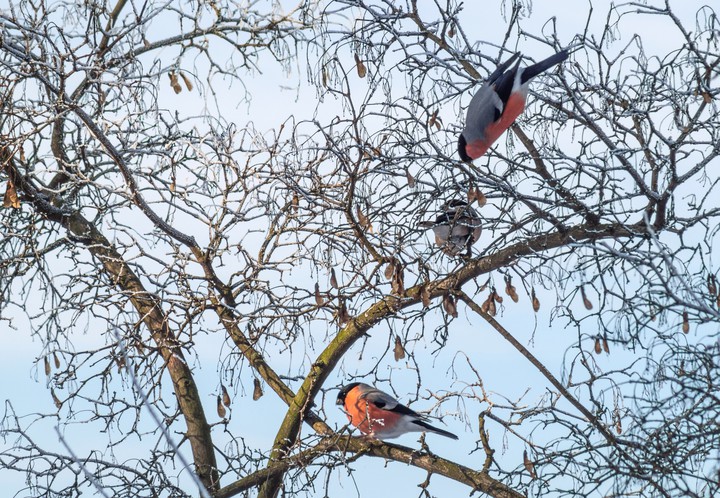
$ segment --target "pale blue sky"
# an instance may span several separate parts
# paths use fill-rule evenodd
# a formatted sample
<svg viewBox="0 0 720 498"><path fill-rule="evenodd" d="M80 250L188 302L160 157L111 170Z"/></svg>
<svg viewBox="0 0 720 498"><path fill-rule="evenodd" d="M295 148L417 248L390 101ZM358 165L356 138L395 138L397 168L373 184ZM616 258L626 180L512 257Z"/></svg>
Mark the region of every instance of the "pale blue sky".
<svg viewBox="0 0 720 498"><path fill-rule="evenodd" d="M450 364L463 365L462 354L471 358L487 389L498 402L524 396L530 406L550 387L534 368L482 321L471 315L464 305L459 305L460 318L454 321L447 346L440 353L428 338L413 344L414 358L422 368L423 388L433 392L463 389L463 378L452 378ZM238 101L236 92L215 85L215 91L223 96L222 109L224 119L242 126L250 116L257 130L274 130L292 114L308 118L315 110L316 89L306 87L302 64L289 76L273 64L244 82L253 99L248 103ZM7 346L0 352L0 400L10 400L17 415L35 412L52 413L56 411L42 369L43 346L22 315L12 313L12 329L5 320L0 323L0 341ZM578 331L564 328L559 320L551 324L550 315L555 294L538 290L542 308L537 315L533 313L527 296L521 292L520 303L514 304L507 299L497 319L537 356L558 377L562 377L562 363L566 350L577 340ZM425 480L425 472L401 463L365 458L354 464L354 485L339 469L330 480L330 496L371 496L416 497L421 493L417 485ZM247 438L249 446L270 449L285 408L266 387L266 395L256 402L251 400L252 386L244 372L244 391L234 396L229 426ZM484 455L480 452L472 453L477 437L477 413L486 406L468 405L466 422L457 417L450 403L443 405L445 428L461 436L459 441L428 435L429 447L439 455L473 468L481 468ZM560 39L567 44L585 26L588 1L533 1L531 18L524 24L537 30L554 15ZM218 358L222 349L221 336L202 336L197 343L196 375L210 421L216 423L215 396L219 390ZM501 43L505 30L500 0L466 3L459 20L470 38ZM647 16L619 24L617 45L611 45L609 51L623 45L636 33L641 35L646 48L662 56L682 42L661 18ZM355 344L326 386L343 384L343 369L351 374L366 372L378 364L378 356L385 352L388 334L384 324L373 329L367 342ZM410 401L417 378L413 365L386 355L378 365L378 377L389 377L402 402ZM109 440L96 424L70 425L65 434L74 451L82 455L90 449L106 449ZM505 451L502 429L489 424L490 438L506 468L522 464L523 445L511 438ZM167 91L160 92L162 107L191 115L204 107L198 91L177 95ZM110 336L110 331L94 329L91 321L88 330L69 330L78 349L102 345ZM439 476L433 476L429 491L437 497L467 496L469 489ZM32 429L33 438L52 451L62 451L49 418ZM343 413L334 405L335 391L327 393L324 407L329 425L340 428L347 422ZM23 475L0 471L0 487L8 497L23 486ZM152 438L113 450L119 460L138 456ZM614 350L612 355L596 357L600 368L613 368L633 355ZM520 40L516 46L535 59L549 56L548 51L527 40ZM671 3L689 20L702 2L677 0ZM605 21L607 2L597 0L591 24L598 29ZM290 367L280 351L267 351L274 367L282 374ZM328 119L341 110L330 100L318 109L317 120ZM393 442L419 448L416 435L407 435ZM445 123L459 119L456 109L441 111ZM421 399L411 405L418 411L431 408L432 400ZM442 317L432 314L425 330L432 330ZM325 337L325 331L311 331L317 335L316 352ZM215 430L215 444L224 446L223 432ZM293 365L307 359L295 349ZM478 245L487 244L492 234L485 232ZM117 384L118 391L131 389L127 381ZM540 77L532 89L542 91L544 83ZM317 497L323 496L323 483L317 483ZM14 444L12 440L0 440L0 447ZM465 106L472 95L468 91L462 100ZM364 79L354 82L361 93ZM466 367L458 367L457 371L472 375ZM366 346L361 360L357 360L361 346ZM61 410L61 419L66 421L67 410ZM533 388L525 394L528 384Z"/></svg>

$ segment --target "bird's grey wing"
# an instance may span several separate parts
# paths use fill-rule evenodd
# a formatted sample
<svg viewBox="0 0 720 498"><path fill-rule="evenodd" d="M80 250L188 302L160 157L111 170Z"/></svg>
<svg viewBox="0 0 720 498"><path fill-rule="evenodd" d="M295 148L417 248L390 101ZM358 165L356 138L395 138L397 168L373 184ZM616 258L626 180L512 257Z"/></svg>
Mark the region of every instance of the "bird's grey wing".
<svg viewBox="0 0 720 498"><path fill-rule="evenodd" d="M398 402L395 398L384 392L377 389L371 389L362 395L362 397L379 408L390 411L423 419L424 417L414 411L406 406Z"/></svg>
<svg viewBox="0 0 720 498"><path fill-rule="evenodd" d="M433 231L435 235L436 241L440 246L445 243L450 235L450 226L446 224L442 224L433 226Z"/></svg>
<svg viewBox="0 0 720 498"><path fill-rule="evenodd" d="M484 132L490 124L497 120L501 114L504 107L502 101L493 87L485 83L472 98L467 110L465 126L463 134L467 143L484 138Z"/></svg>
<svg viewBox="0 0 720 498"><path fill-rule="evenodd" d="M387 410L391 410L396 407L399 403L396 399L380 390L372 388L363 393L361 397L367 401L367 402L372 403L379 408Z"/></svg>

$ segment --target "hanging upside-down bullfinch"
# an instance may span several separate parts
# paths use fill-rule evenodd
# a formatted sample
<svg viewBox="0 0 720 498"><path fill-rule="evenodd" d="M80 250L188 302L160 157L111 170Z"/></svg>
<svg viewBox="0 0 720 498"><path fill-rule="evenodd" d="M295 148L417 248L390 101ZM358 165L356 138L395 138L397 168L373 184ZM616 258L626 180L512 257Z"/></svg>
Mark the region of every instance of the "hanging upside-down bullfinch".
<svg viewBox="0 0 720 498"><path fill-rule="evenodd" d="M337 404L343 406L351 424L368 436L379 439L388 439L395 438L410 432L431 432L455 439L459 439L456 435L432 426L426 422L426 417L401 404L393 397L367 384L354 382L346 385L340 391L337 398Z"/></svg>
<svg viewBox="0 0 720 498"><path fill-rule="evenodd" d="M464 201L455 198L442 206L442 211L434 221L424 221L418 224L422 228L433 228L436 243L446 254L454 256L466 250L467 256L471 256L471 246L479 239L481 232L481 220L477 212Z"/></svg>
<svg viewBox="0 0 720 498"><path fill-rule="evenodd" d="M467 109L465 127L458 140L458 151L462 161L469 162L482 156L504 131L508 129L524 109L528 92L529 81L534 77L566 59L569 53L567 49L561 51L542 61L523 68L519 68L521 55L517 53L500 65L489 77L473 97Z"/></svg>

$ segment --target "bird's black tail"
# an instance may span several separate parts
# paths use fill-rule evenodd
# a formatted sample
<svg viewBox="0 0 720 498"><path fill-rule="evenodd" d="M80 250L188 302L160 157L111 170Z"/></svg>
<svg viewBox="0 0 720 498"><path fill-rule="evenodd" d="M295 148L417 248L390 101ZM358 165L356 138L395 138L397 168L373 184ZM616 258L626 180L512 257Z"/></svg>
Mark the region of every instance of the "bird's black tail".
<svg viewBox="0 0 720 498"><path fill-rule="evenodd" d="M566 48L542 61L524 68L521 77L521 84L525 83L534 77L568 58L569 52Z"/></svg>
<svg viewBox="0 0 720 498"><path fill-rule="evenodd" d="M520 61L519 58L521 54L518 51L509 58L509 59L502 63L498 65L496 69L486 80L487 84L491 84L495 83L498 78L503 75L508 68L514 63L518 65Z"/></svg>
<svg viewBox="0 0 720 498"><path fill-rule="evenodd" d="M444 430L435 427L425 422L417 419L414 423L426 430L432 432L439 434L452 439L458 440L458 437L454 434Z"/></svg>

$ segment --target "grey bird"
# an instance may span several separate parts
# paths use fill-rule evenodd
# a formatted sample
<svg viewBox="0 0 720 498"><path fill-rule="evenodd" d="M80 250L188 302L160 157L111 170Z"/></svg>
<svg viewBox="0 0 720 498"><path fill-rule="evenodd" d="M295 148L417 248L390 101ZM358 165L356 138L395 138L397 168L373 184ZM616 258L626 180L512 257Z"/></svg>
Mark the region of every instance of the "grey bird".
<svg viewBox="0 0 720 498"><path fill-rule="evenodd" d="M454 199L443 205L441 214L433 221L426 221L419 223L420 228L433 228L436 244L447 254L453 256L460 254L463 250L467 251L467 256L471 256L471 247L479 238L482 230L481 219L476 211L464 201L458 199Z"/></svg>

